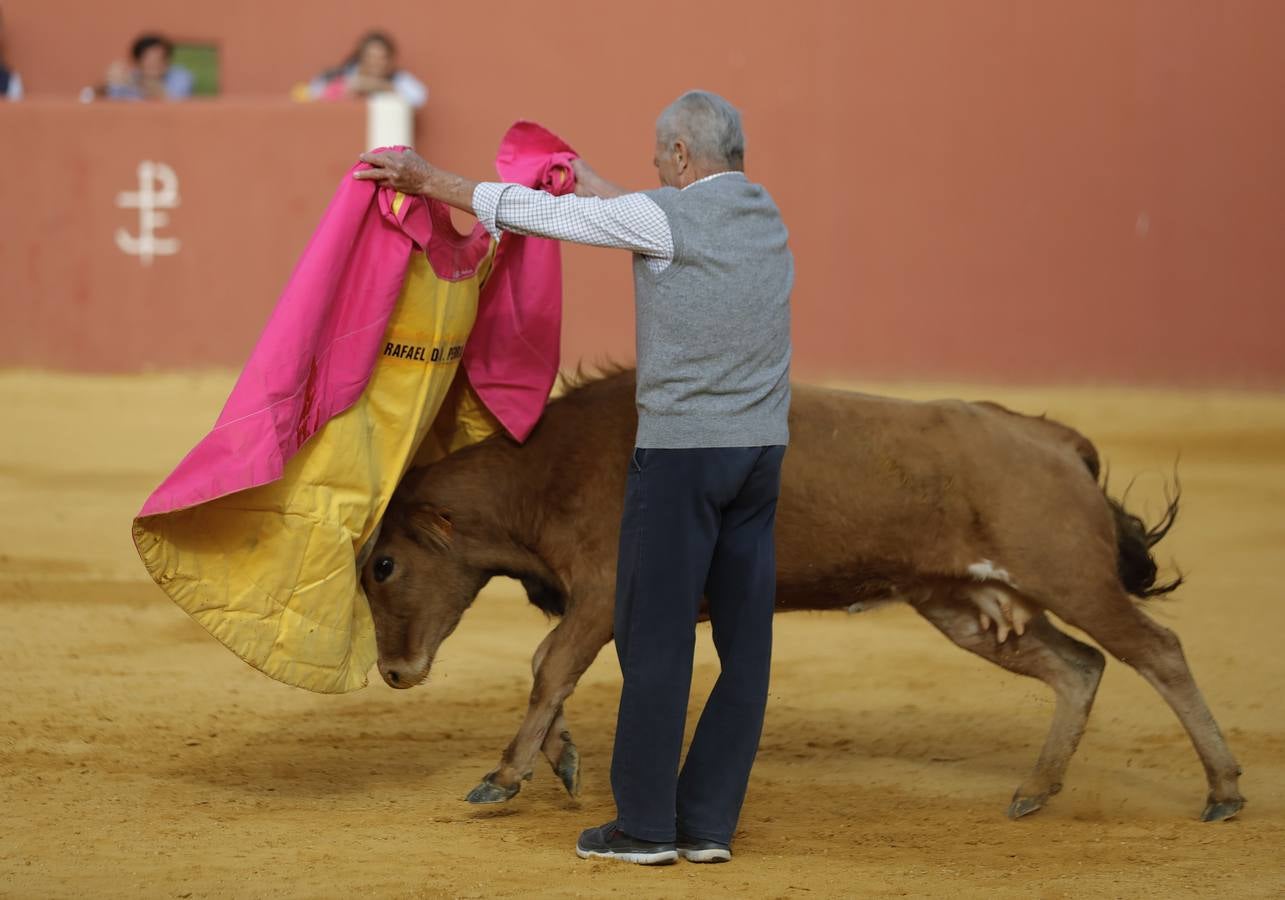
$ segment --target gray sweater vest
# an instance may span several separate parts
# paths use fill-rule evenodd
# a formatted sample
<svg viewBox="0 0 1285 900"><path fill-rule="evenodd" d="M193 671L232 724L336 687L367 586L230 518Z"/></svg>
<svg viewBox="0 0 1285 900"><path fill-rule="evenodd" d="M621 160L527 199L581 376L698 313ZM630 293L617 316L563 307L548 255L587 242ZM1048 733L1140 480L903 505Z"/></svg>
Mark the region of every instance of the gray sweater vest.
<svg viewBox="0 0 1285 900"><path fill-rule="evenodd" d="M692 185L686 189L663 188L646 193L666 214L673 234L674 258L661 274L652 273L643 257L635 256L638 446L644 448L696 448L783 445L788 443L789 371L791 356L789 299L794 277L793 260L779 211L767 191L737 172Z"/></svg>

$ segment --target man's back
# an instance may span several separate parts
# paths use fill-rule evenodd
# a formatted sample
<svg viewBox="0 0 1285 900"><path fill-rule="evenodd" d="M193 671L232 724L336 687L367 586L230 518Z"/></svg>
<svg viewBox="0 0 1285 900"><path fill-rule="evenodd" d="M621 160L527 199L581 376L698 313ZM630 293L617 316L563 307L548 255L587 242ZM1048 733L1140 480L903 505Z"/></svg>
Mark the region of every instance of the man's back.
<svg viewBox="0 0 1285 900"><path fill-rule="evenodd" d="M682 190L663 188L646 193L666 213L673 235L673 263L657 274L642 257L635 257L639 422L638 446L672 448L782 445L788 443L787 417L789 397L790 329L789 297L793 282L793 262L779 210L766 190L737 171L709 177Z"/></svg>

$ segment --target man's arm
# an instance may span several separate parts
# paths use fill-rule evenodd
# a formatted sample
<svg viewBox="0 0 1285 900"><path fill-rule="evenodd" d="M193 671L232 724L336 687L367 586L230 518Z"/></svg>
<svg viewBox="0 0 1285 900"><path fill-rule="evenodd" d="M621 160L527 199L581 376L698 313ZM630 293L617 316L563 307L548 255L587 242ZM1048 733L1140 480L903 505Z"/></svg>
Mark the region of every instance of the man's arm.
<svg viewBox="0 0 1285 900"><path fill-rule="evenodd" d="M402 152L364 153L359 156L360 160L369 164L373 168L352 173L355 179L377 181L405 194L426 196L473 214L473 195L477 182L446 172L431 165L412 151L407 150Z"/></svg>
<svg viewBox="0 0 1285 900"><path fill-rule="evenodd" d="M586 166L576 166L578 182L582 170L591 176L586 189L603 190L607 197L566 195L560 197L514 184L473 181L436 168L411 151L361 154L372 169L354 172L354 179L379 181L403 193L427 196L476 215L493 235L502 230L523 234L630 251L657 259L673 259L673 238L665 213L649 198L640 194L629 194L600 178Z"/></svg>
<svg viewBox="0 0 1285 900"><path fill-rule="evenodd" d="M649 198L637 192L607 199L572 195L555 196L517 184L485 183L476 186L473 199L476 215L493 235L501 230L595 246L627 250L645 256L669 260L673 257L672 233L664 212Z"/></svg>

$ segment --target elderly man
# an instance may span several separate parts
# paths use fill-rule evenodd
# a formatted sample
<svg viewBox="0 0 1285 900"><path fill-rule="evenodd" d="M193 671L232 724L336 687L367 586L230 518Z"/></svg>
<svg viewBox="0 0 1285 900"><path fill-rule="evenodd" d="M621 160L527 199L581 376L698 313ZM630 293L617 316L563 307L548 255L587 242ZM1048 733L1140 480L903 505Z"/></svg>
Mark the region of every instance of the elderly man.
<svg viewBox="0 0 1285 900"><path fill-rule="evenodd" d="M779 211L766 190L743 174L744 141L739 112L718 95L695 90L679 97L657 119L655 161L662 188L627 194L579 163L577 196L555 197L517 185L474 182L436 169L411 152L362 155L374 168L354 174L473 211L494 235L502 230L632 251L635 285L638 431L629 469L617 568L615 639L623 680L611 773L618 818L579 836L577 855L642 863L726 862L761 733L768 688L775 585L774 520L788 429L792 257ZM694 627L705 598L722 671L705 706L684 764L679 770L695 643Z"/></svg>

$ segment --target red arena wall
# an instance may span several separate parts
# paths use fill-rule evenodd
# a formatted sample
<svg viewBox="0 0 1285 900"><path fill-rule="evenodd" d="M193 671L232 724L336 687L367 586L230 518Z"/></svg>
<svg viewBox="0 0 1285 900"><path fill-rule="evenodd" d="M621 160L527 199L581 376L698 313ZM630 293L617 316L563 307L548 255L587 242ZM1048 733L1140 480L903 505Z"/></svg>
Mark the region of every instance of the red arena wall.
<svg viewBox="0 0 1285 900"><path fill-rule="evenodd" d="M365 112L360 106L291 104L289 87L342 57L361 30L384 27L399 40L402 64L428 83L432 95L418 118L418 148L439 165L490 178L495 144L511 120L532 117L562 134L603 174L634 187L652 187L652 127L656 113L682 90L697 86L723 93L745 112L749 174L769 187L783 209L796 255L795 334L797 369L805 375L1285 386L1285 38L1285 4L1266 0L1219 4L1165 0L1078 3L766 2L611 4L570 0L543 14L524 3L394 5L372 20L367 8L325 0L312 3L8 0L3 5L10 64L22 74L29 99L0 109L0 313L0 364L108 371L240 364L334 187L365 141ZM174 105L77 104L74 99L142 30L221 46L223 97ZM630 267L618 252L567 249L565 360L632 359ZM138 165L161 162L176 175L178 200L154 234L179 241L174 251L145 261L117 236L138 237L140 214L120 198L139 189Z"/></svg>

